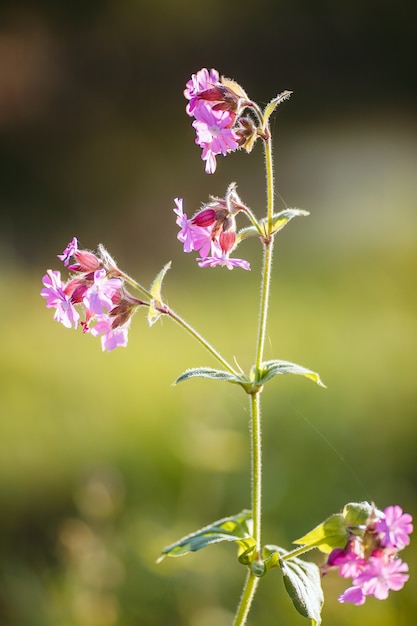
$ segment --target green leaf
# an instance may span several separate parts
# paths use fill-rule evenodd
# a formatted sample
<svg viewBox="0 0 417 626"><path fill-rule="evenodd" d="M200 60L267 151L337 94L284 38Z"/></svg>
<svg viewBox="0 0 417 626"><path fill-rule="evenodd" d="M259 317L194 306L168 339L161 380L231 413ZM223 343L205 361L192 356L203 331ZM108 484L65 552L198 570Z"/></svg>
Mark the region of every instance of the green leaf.
<svg viewBox="0 0 417 626"><path fill-rule="evenodd" d="M328 518L325 522L319 525L302 537L293 542L293 544L307 546L310 548L316 547L321 551L327 554L337 547L341 548L345 547L349 535L346 524L346 520L342 514L334 514Z"/></svg>
<svg viewBox="0 0 417 626"><path fill-rule="evenodd" d="M293 208L291 209L287 209L282 211L278 213L273 215L273 227L272 232L275 233L282 229L290 220L297 216L308 216L310 212L300 209Z"/></svg>
<svg viewBox="0 0 417 626"><path fill-rule="evenodd" d="M151 287L150 292L152 296L148 311L148 322L151 327L159 318L163 311L161 310L164 306L161 294L162 283L165 276L167 272L171 266L171 262L168 262L157 275Z"/></svg>
<svg viewBox="0 0 417 626"><path fill-rule="evenodd" d="M188 369L178 378L176 380L174 384L178 384L179 383L195 377L202 378L206 378L225 381L230 382L236 384L244 384L248 382L243 376L236 376L228 372L211 368L205 367L201 367L199 368L192 368Z"/></svg>
<svg viewBox="0 0 417 626"><path fill-rule="evenodd" d="M324 599L323 591L321 585L321 578L319 569L317 565L311 562L306 562L296 557L288 560L280 559L280 564L283 575L284 583L286 589L297 611L303 616L312 620L312 624L319 626L321 623L321 610L323 605Z"/></svg>
<svg viewBox="0 0 417 626"><path fill-rule="evenodd" d="M287 99L291 96L292 92L286 90L275 97L266 107L264 111L264 123L265 125L277 106L283 101Z"/></svg>
<svg viewBox="0 0 417 626"><path fill-rule="evenodd" d="M251 529L252 523L250 510L243 510L239 514L219 520L199 530L184 537L170 546L164 548L157 562L159 562L167 556L174 557L181 556L191 552L197 551L211 544L225 541L238 543L240 559L255 547L255 542L251 535Z"/></svg>
<svg viewBox="0 0 417 626"><path fill-rule="evenodd" d="M254 373L255 380L257 384L264 384L276 375L289 374L301 375L316 382L320 386L325 387L317 373L306 368L288 361L278 360L270 360L272 361L263 362L259 371Z"/></svg>

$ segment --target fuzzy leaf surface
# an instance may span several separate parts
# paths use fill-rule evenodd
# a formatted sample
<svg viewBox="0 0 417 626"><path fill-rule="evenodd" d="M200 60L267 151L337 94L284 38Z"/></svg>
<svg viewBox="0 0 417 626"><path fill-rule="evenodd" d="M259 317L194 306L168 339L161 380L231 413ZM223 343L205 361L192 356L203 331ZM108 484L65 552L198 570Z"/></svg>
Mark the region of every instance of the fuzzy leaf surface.
<svg viewBox="0 0 417 626"><path fill-rule="evenodd" d="M199 368L191 368L186 370L181 376L176 379L175 384L185 381L191 378L207 378L216 380L220 380L230 382L236 384L244 384L247 382L244 377L236 376L228 372L207 367L201 367Z"/></svg>
<svg viewBox="0 0 417 626"><path fill-rule="evenodd" d="M255 544L251 534L251 529L252 523L250 510L243 510L239 514L221 519L199 530L184 537L178 541L164 548L158 560L158 563L167 556L174 557L181 556L191 552L197 551L211 544L217 543L225 541L232 542L237 542L239 547L239 554L247 553Z"/></svg>
<svg viewBox="0 0 417 626"><path fill-rule="evenodd" d="M286 589L297 611L306 618L309 618L314 626L319 626L321 623L321 612L324 601L323 591L321 585L321 578L319 569L317 565L311 562L304 561L296 557L292 559L286 560L281 559L280 564L283 575L284 583Z"/></svg>
<svg viewBox="0 0 417 626"><path fill-rule="evenodd" d="M309 369L291 362L280 360L271 360L263 363L255 379L258 384L264 384L276 375L289 374L301 375L313 381L319 385L325 387L320 378L319 374Z"/></svg>

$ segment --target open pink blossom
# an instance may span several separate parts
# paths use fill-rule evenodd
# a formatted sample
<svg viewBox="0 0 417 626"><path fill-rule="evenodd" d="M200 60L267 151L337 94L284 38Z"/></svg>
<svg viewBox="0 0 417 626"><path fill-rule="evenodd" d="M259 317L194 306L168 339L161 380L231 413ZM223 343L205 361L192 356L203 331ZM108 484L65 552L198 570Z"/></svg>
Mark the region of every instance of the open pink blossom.
<svg viewBox="0 0 417 626"><path fill-rule="evenodd" d="M228 254L215 249L213 256L202 258L197 258L198 263L199 267L209 267L224 266L231 270L235 267L239 267L246 270L250 270L250 265L248 261L242 259L234 258L229 258Z"/></svg>
<svg viewBox="0 0 417 626"><path fill-rule="evenodd" d="M72 327L77 328L80 316L74 307L70 298L64 293L65 285L61 280L60 272L49 269L43 279L44 288L40 292L42 297L46 298L46 304L47 308L55 308L54 320L62 323L65 327L70 328Z"/></svg>
<svg viewBox="0 0 417 626"><path fill-rule="evenodd" d="M378 599L387 599L390 590L398 591L402 588L409 578L408 571L408 565L398 558L388 562L384 558L376 557L370 557L369 562L360 574L353 581L354 585L360 585L365 596L373 595Z"/></svg>
<svg viewBox="0 0 417 626"><path fill-rule="evenodd" d="M118 347L126 347L128 342L128 331L129 323L113 328L112 329L113 319L106 315L101 315L96 318L96 324L87 330L94 336L101 336L102 351L111 351Z"/></svg>
<svg viewBox="0 0 417 626"><path fill-rule="evenodd" d="M180 227L180 231L176 237L183 243L184 251L188 253L192 251L199 251L202 257L206 257L210 252L212 240L211 239L211 228L198 226L193 223L192 219L188 219L186 214L183 211L183 200L176 197L175 202L178 207L173 209L177 216L178 216L176 222Z"/></svg>
<svg viewBox="0 0 417 626"><path fill-rule="evenodd" d="M184 96L190 101L187 106L187 111L188 115L193 116L193 112L198 103L198 95L219 83L219 74L217 70L211 69L209 72L205 67L192 75L191 79L187 82L184 92Z"/></svg>
<svg viewBox="0 0 417 626"><path fill-rule="evenodd" d="M375 524L375 530L379 533L381 544L386 547L394 548L398 550L402 549L410 543L410 539L409 535L413 532L412 518L410 514L403 512L402 508L397 505L387 507L384 511L384 517Z"/></svg>
<svg viewBox="0 0 417 626"><path fill-rule="evenodd" d="M90 315L100 315L107 311L111 310L114 304L113 300L115 295L119 293L122 286L122 281L118 278L107 278L106 274L106 270L102 269L94 271L94 282L85 292L83 296L83 304Z"/></svg>
<svg viewBox="0 0 417 626"><path fill-rule="evenodd" d="M204 105L198 108L198 116L193 123L196 133L196 142L203 150L202 159L206 161L206 173L214 173L216 166L216 161L215 156L218 154L226 155L228 151L234 151L239 147L237 134L231 127L234 121L233 116L227 111L215 111L208 106Z"/></svg>

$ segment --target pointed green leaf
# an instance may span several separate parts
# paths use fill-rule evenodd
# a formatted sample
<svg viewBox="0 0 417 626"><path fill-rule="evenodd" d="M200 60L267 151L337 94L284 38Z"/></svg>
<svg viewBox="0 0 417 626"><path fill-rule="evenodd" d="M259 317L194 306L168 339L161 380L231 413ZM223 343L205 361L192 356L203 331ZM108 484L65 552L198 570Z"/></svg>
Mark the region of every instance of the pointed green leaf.
<svg viewBox="0 0 417 626"><path fill-rule="evenodd" d="M282 211L278 213L273 215L273 228L272 232L275 233L282 229L290 220L297 216L308 216L310 212L303 210L294 208L292 209L287 209Z"/></svg>
<svg viewBox="0 0 417 626"><path fill-rule="evenodd" d="M342 514L334 514L328 518L325 522L319 525L302 537L293 542L293 544L307 546L310 548L316 547L321 551L327 554L337 547L342 548L346 545L349 534L346 525L346 521Z"/></svg>
<svg viewBox="0 0 417 626"><path fill-rule="evenodd" d="M212 368L204 367L199 368L191 368L187 370L176 380L174 384L178 384L179 383L195 377L204 378L208 378L212 379L225 381L230 382L236 384L240 384L248 382L243 376L236 376L228 372L221 370L217 370Z"/></svg>
<svg viewBox="0 0 417 626"><path fill-rule="evenodd" d="M280 559L280 564L283 575L284 583L286 589L297 611L303 616L312 620L312 624L319 626L321 623L321 612L324 600L323 591L321 585L321 578L319 569L317 565L311 562L307 562L297 558L286 560Z"/></svg>
<svg viewBox="0 0 417 626"><path fill-rule="evenodd" d="M306 368L288 361L278 360L272 360L263 363L257 376L255 377L258 384L263 384L275 376L282 374L290 374L301 375L312 380L322 387L325 387L317 373Z"/></svg>
<svg viewBox="0 0 417 626"><path fill-rule="evenodd" d="M161 294L162 283L165 275L171 266L171 262L168 262L157 275L152 285L150 290L152 297L149 307L148 312L148 322L151 327L159 318L162 313L161 309L163 306L163 302Z"/></svg>
<svg viewBox="0 0 417 626"><path fill-rule="evenodd" d="M286 90L275 97L266 107L264 111L264 124L266 124L269 118L279 104L290 97L293 92Z"/></svg>
<svg viewBox="0 0 417 626"><path fill-rule="evenodd" d="M184 555L190 552L197 551L211 544L225 541L232 542L237 542L239 547L239 555L247 554L256 545L251 535L251 528L252 524L251 515L251 511L245 510L234 516L224 518L213 523L195 532L188 535L171 545L164 548L157 562L159 562L167 556L175 557Z"/></svg>

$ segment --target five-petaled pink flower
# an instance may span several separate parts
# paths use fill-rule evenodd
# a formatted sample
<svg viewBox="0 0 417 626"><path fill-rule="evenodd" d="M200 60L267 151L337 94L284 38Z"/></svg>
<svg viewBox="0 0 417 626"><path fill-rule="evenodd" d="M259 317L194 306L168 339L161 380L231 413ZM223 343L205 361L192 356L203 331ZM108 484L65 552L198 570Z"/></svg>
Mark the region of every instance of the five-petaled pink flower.
<svg viewBox="0 0 417 626"><path fill-rule="evenodd" d="M410 543L409 535L413 532L412 517L408 514L403 512L400 506L389 506L384 511L384 517L375 524L375 530L379 533L381 542L385 547L389 547L401 550Z"/></svg>

